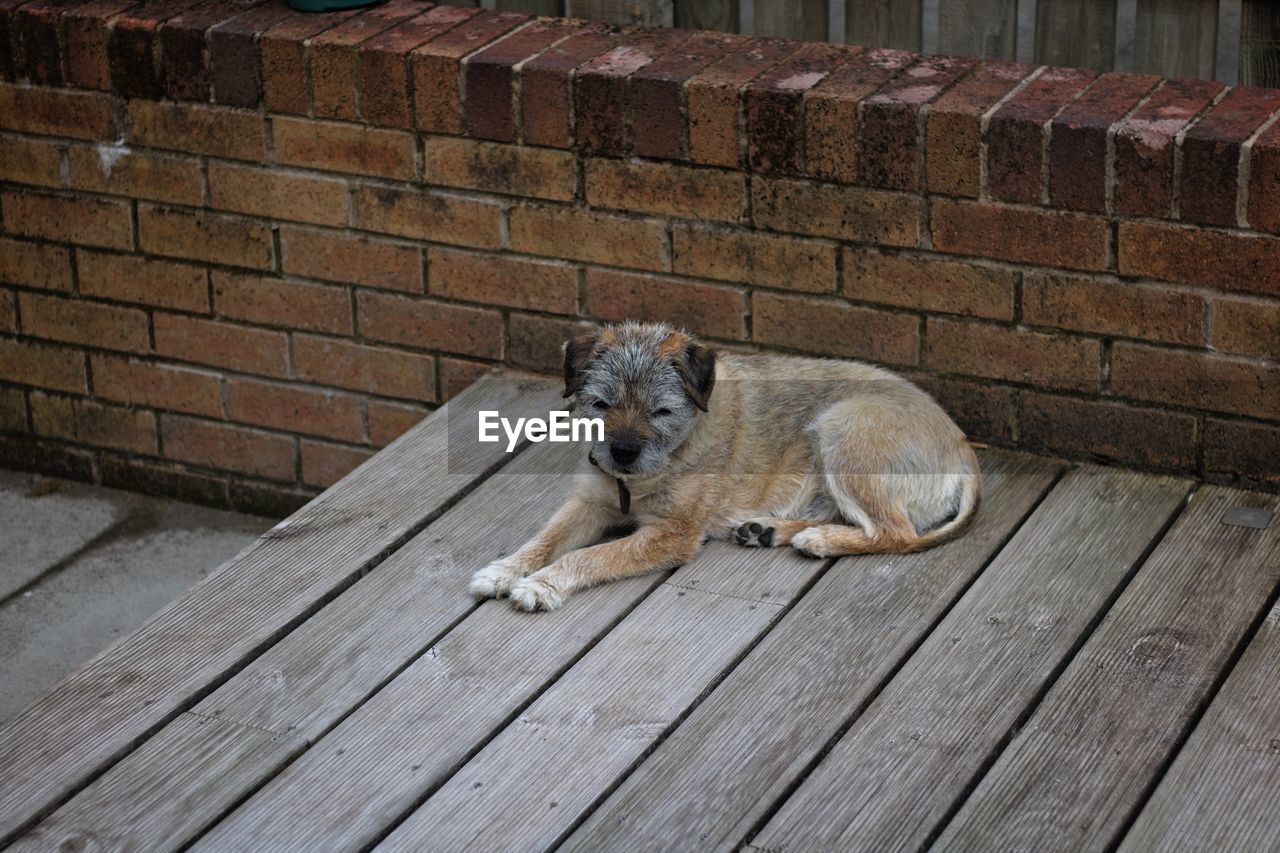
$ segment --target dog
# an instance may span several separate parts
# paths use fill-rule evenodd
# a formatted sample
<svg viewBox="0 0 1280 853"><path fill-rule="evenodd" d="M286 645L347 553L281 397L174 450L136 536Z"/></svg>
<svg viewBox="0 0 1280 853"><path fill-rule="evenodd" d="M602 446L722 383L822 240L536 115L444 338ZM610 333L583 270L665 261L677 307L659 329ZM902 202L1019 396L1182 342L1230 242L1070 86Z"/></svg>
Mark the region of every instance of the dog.
<svg viewBox="0 0 1280 853"><path fill-rule="evenodd" d="M906 380L878 367L850 361L717 352L670 325L627 322L587 332L563 345L564 397L574 397L577 412L604 419L604 438L593 442L577 476L574 492L536 536L512 554L494 561L473 575L470 590L479 600L506 595L519 610L554 610L578 589L686 563L708 539L732 540L745 547L791 547L814 558L869 553L905 553L933 547L963 533L980 504L982 481L977 459L961 430L929 395ZM629 521L635 525L631 534L601 543L604 533Z"/></svg>

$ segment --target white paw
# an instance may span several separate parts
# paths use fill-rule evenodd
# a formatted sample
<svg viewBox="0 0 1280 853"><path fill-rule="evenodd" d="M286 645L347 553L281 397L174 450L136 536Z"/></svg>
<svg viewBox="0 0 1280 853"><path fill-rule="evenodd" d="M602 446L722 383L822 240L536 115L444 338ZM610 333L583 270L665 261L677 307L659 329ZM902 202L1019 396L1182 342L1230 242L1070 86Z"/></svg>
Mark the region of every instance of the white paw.
<svg viewBox="0 0 1280 853"><path fill-rule="evenodd" d="M518 609L532 612L540 610L548 611L556 609L563 604L565 596L542 578L533 575L520 580L511 587L509 595L512 605Z"/></svg>
<svg viewBox="0 0 1280 853"><path fill-rule="evenodd" d="M793 536L790 543L794 549L809 556L820 557L832 556L833 552L823 533L816 528L807 528L800 531Z"/></svg>
<svg viewBox="0 0 1280 853"><path fill-rule="evenodd" d="M507 594L513 584L523 576L523 572L507 557L493 562L473 575L469 588L472 595L479 600L501 597Z"/></svg>

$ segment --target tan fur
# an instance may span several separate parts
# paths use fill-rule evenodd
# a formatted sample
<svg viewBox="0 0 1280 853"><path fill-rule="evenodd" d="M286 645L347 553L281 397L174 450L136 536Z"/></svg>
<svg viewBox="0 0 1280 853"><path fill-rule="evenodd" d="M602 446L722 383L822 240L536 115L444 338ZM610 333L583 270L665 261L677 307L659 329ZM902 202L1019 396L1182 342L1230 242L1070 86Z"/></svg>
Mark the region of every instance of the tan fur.
<svg viewBox="0 0 1280 853"><path fill-rule="evenodd" d="M623 521L614 476L584 463L575 492L538 535L512 555L477 572L471 590L480 598L507 594L520 609L553 609L577 589L650 571L675 567L692 558L706 538L734 540L747 545L789 546L820 557L873 552L903 553L931 547L961 534L976 512L982 488L977 460L961 431L929 396L906 380L878 368L856 362L718 353L706 413L690 411L691 429L658 470L623 478L629 488L635 532L618 540L593 545L609 527ZM655 434L642 401L628 400L624 411L614 410L606 420L606 434L615 440L615 429L648 439ZM629 324L603 328L594 339L595 354L620 345L653 328ZM654 347L660 363L681 357L696 341L681 332L669 331ZM753 524L772 532L767 543L751 532Z"/></svg>

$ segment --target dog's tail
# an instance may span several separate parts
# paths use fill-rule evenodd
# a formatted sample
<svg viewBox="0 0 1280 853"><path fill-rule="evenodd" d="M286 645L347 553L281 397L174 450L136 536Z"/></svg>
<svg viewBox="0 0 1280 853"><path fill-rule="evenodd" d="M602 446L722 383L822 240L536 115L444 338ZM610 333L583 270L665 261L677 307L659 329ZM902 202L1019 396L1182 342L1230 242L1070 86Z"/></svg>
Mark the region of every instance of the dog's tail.
<svg viewBox="0 0 1280 853"><path fill-rule="evenodd" d="M982 492L982 479L980 474L975 470L961 476L959 508L955 516L950 520L918 537L907 547L898 553L910 553L925 550L949 542L964 533L972 523L981 504Z"/></svg>

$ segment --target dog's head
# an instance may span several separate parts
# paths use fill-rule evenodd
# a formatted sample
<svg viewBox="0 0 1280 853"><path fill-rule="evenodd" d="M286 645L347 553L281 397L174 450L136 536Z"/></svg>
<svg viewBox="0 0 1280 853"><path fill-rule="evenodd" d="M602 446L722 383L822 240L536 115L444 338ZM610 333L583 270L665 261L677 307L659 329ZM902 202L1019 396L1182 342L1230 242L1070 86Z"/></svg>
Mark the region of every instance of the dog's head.
<svg viewBox="0 0 1280 853"><path fill-rule="evenodd" d="M715 353L688 335L667 325L629 322L596 329L568 341L564 347L565 397L576 395L579 414L604 420L604 439L593 446L592 455L601 469L615 476L652 475L669 466L672 455L692 430L699 411L706 412L715 379Z"/></svg>

